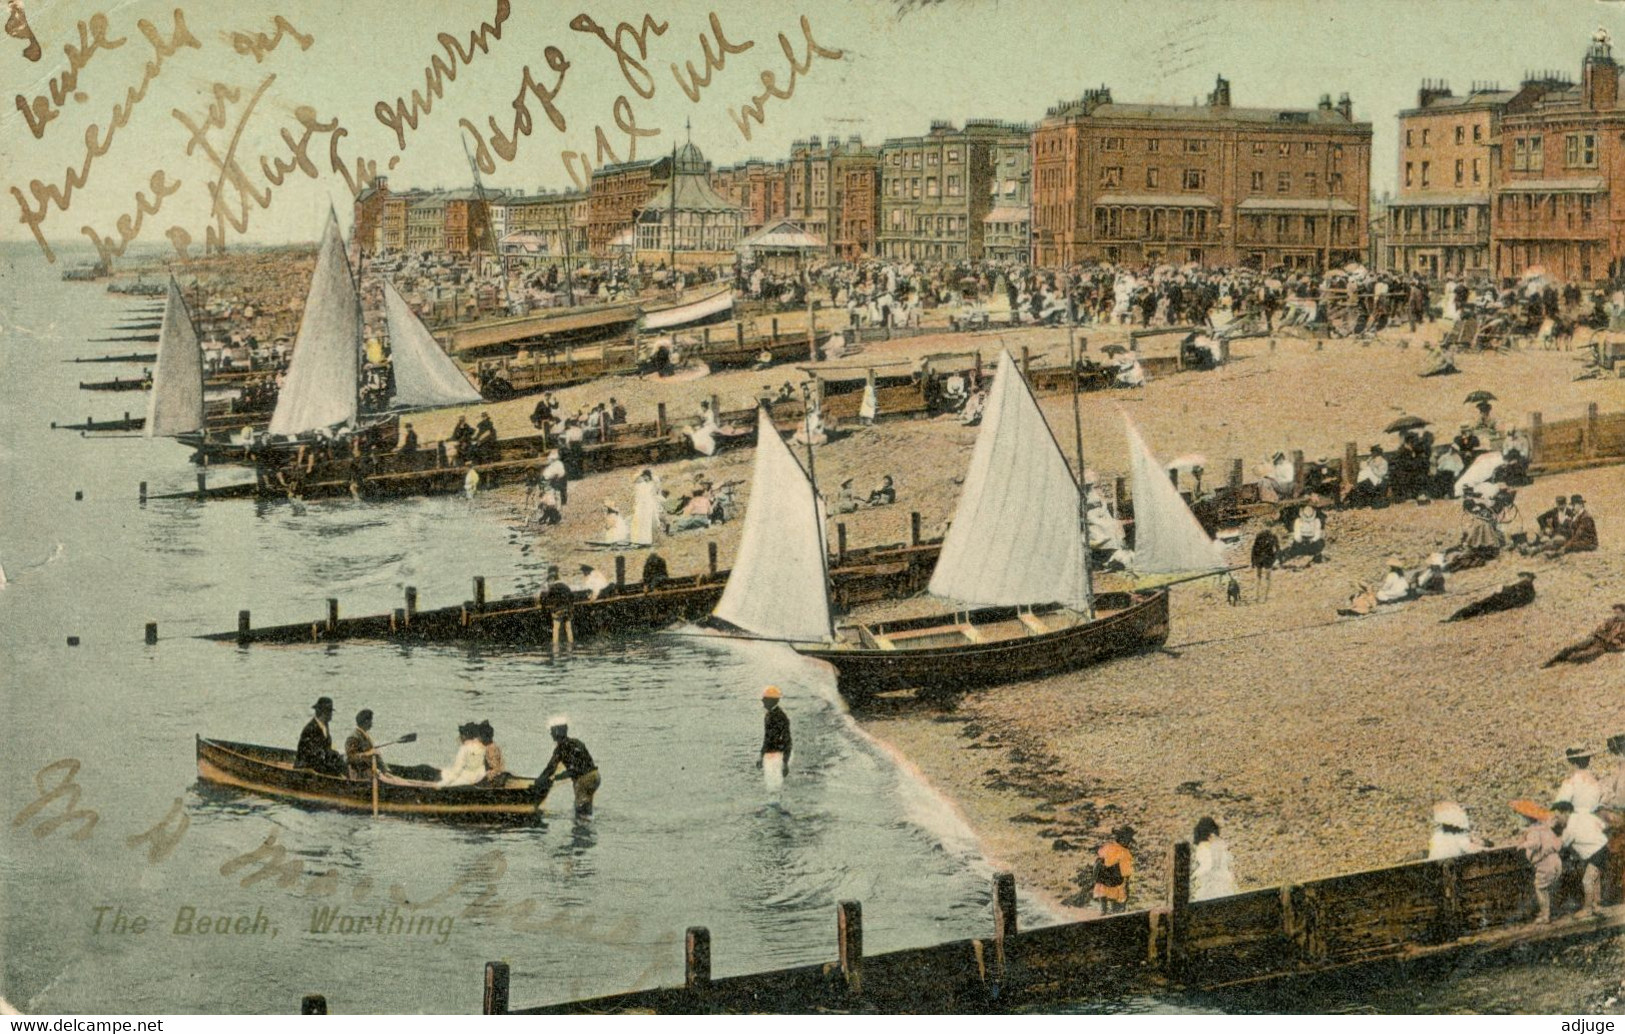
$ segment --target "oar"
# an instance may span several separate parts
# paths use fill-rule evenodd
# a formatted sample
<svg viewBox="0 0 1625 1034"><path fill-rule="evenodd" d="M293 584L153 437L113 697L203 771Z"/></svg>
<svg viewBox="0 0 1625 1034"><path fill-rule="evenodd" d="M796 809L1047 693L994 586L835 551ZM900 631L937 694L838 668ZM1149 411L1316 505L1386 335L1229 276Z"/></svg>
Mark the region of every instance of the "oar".
<svg viewBox="0 0 1625 1034"><path fill-rule="evenodd" d="M405 735L395 741L391 741L383 744L377 744L371 749L378 750L384 747L415 742L419 737L414 731Z"/></svg>

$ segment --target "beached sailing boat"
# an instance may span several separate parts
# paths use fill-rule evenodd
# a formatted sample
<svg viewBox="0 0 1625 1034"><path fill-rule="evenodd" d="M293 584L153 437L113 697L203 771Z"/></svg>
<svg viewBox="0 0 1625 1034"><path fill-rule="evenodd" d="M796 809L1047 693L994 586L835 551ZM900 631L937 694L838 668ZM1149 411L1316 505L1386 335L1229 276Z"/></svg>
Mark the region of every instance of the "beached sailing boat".
<svg viewBox="0 0 1625 1034"><path fill-rule="evenodd" d="M1132 419L1123 413L1131 460L1131 488L1134 507L1135 546L1131 568L1144 580L1145 576L1171 576L1179 580L1209 572L1217 573L1226 567L1221 545L1207 535L1164 469L1152 453ZM1156 577L1156 581L1167 583L1168 578Z"/></svg>
<svg viewBox="0 0 1625 1034"><path fill-rule="evenodd" d="M144 430L145 437L174 437L204 432L206 426L204 396L203 352L198 334L177 284L171 276L161 325Z"/></svg>
<svg viewBox="0 0 1625 1034"><path fill-rule="evenodd" d="M393 409L423 409L471 404L482 401L482 396L440 346L390 282L386 280L382 282L394 385Z"/></svg>
<svg viewBox="0 0 1625 1034"><path fill-rule="evenodd" d="M1075 669L1105 658L1158 646L1168 634L1167 592L1092 593L1081 526L1079 486L1012 357L1004 352L957 508L928 588L931 594L956 605L951 614L882 623L841 626L832 641L828 637L827 560L822 517L810 481L778 436L761 431L745 539L759 508L766 547L747 559L744 547L716 616L756 636L788 640L797 652L833 665L842 694L858 699L891 689L961 690Z"/></svg>
<svg viewBox="0 0 1625 1034"><path fill-rule="evenodd" d="M712 614L713 620L756 637L825 645L834 641L828 590L828 561L824 505L804 468L778 433L765 407L758 410L757 450L739 550L722 596Z"/></svg>

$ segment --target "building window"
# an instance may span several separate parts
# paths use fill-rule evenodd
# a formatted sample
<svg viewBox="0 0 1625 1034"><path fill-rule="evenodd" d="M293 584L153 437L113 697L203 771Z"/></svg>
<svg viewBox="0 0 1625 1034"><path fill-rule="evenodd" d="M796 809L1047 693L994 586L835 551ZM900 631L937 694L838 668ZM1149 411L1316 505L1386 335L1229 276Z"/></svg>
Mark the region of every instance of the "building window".
<svg viewBox="0 0 1625 1034"><path fill-rule="evenodd" d="M1146 148L1148 153L1160 153L1160 139L1153 138L1146 141Z"/></svg>
<svg viewBox="0 0 1625 1034"><path fill-rule="evenodd" d="M1119 151L1123 150L1123 138L1116 137L1103 138L1101 147L1103 151Z"/></svg>
<svg viewBox="0 0 1625 1034"><path fill-rule="evenodd" d="M1159 187L1160 171L1157 167L1149 167L1146 171L1146 177L1145 184L1148 189L1155 189Z"/></svg>
<svg viewBox="0 0 1625 1034"><path fill-rule="evenodd" d="M1455 144L1460 145L1464 143L1465 133L1465 127L1457 125L1454 129L1454 140Z"/></svg>
<svg viewBox="0 0 1625 1034"><path fill-rule="evenodd" d="M1332 155L1334 160L1341 160L1343 156L1343 145L1339 144L1334 144L1332 150Z"/></svg>
<svg viewBox="0 0 1625 1034"><path fill-rule="evenodd" d="M1405 162L1405 186L1410 188L1413 184L1413 174L1414 170L1412 162Z"/></svg>
<svg viewBox="0 0 1625 1034"><path fill-rule="evenodd" d="M1303 153L1306 155L1313 155L1317 153L1317 144L1312 141L1305 141L1303 144Z"/></svg>
<svg viewBox="0 0 1625 1034"><path fill-rule="evenodd" d="M1101 186L1108 188L1116 188L1121 186L1123 170L1121 166L1109 166L1101 168Z"/></svg>
<svg viewBox="0 0 1625 1034"><path fill-rule="evenodd" d="M1465 166L1464 160L1460 159L1456 159L1454 165L1454 177L1455 185L1460 186L1464 184Z"/></svg>
<svg viewBox="0 0 1625 1034"><path fill-rule="evenodd" d="M1529 137L1528 157L1528 171L1542 171L1544 167L1543 136L1539 135L1533 135Z"/></svg>
<svg viewBox="0 0 1625 1034"><path fill-rule="evenodd" d="M1183 173L1182 185L1184 190L1200 190L1204 188L1205 174L1202 169L1186 169Z"/></svg>
<svg viewBox="0 0 1625 1034"><path fill-rule="evenodd" d="M959 176L955 175L950 175L946 179L948 196L960 196L961 192L961 181Z"/></svg>
<svg viewBox="0 0 1625 1034"><path fill-rule="evenodd" d="M1205 153L1207 149L1207 141L1202 139L1186 139L1184 149L1186 153L1197 154Z"/></svg>
<svg viewBox="0 0 1625 1034"><path fill-rule="evenodd" d="M1288 238L1290 217L1285 215L1278 215L1275 220L1275 232L1277 240L1284 240Z"/></svg>
<svg viewBox="0 0 1625 1034"><path fill-rule="evenodd" d="M931 197L935 197L939 196L939 182L937 177L933 176L926 177L926 196Z"/></svg>
<svg viewBox="0 0 1625 1034"><path fill-rule="evenodd" d="M1252 144L1252 153L1255 155L1263 155L1266 153L1267 145L1265 141L1254 141Z"/></svg>
<svg viewBox="0 0 1625 1034"><path fill-rule="evenodd" d="M1291 174L1288 172L1279 172L1277 178L1277 193L1288 193L1291 189Z"/></svg>
<svg viewBox="0 0 1625 1034"><path fill-rule="evenodd" d="M935 167L940 164L941 158L940 153L932 151L927 156L927 166Z"/></svg>
<svg viewBox="0 0 1625 1034"><path fill-rule="evenodd" d="M1342 173L1336 172L1330 173L1328 188L1330 193L1336 194L1343 190L1343 177Z"/></svg>
<svg viewBox="0 0 1625 1034"><path fill-rule="evenodd" d="M910 182L911 184L911 198L916 199L921 198L921 181L919 177L912 177Z"/></svg>
<svg viewBox="0 0 1625 1034"><path fill-rule="evenodd" d="M904 212L900 209L893 209L892 214L891 223L894 230L901 229L903 222L903 218Z"/></svg>
<svg viewBox="0 0 1625 1034"><path fill-rule="evenodd" d="M952 148L947 151L947 161L950 163L956 163L960 161L960 151L956 148Z"/></svg>
<svg viewBox="0 0 1625 1034"><path fill-rule="evenodd" d="M1256 170L1251 173L1251 179L1250 188L1252 192L1262 192L1264 189L1264 175L1263 171Z"/></svg>
<svg viewBox="0 0 1625 1034"><path fill-rule="evenodd" d="M1303 221L1304 239L1311 242L1315 241L1317 230L1317 223L1315 217L1311 216L1304 216Z"/></svg>
<svg viewBox="0 0 1625 1034"><path fill-rule="evenodd" d="M1481 142L1482 138L1482 126L1475 124L1473 127L1472 136L1475 143Z"/></svg>
<svg viewBox="0 0 1625 1034"><path fill-rule="evenodd" d="M1282 142L1278 144L1278 157L1290 157L1291 150L1291 146L1290 142Z"/></svg>
<svg viewBox="0 0 1625 1034"><path fill-rule="evenodd" d="M1422 161L1420 168L1420 183L1421 187L1425 188L1429 186L1429 181L1430 161Z"/></svg>
<svg viewBox="0 0 1625 1034"><path fill-rule="evenodd" d="M1596 155L1596 138L1594 134L1587 133L1583 134L1568 134L1565 139L1565 163L1567 167L1595 168L1597 164Z"/></svg>
<svg viewBox="0 0 1625 1034"><path fill-rule="evenodd" d="M1472 161L1472 182L1476 185L1481 183L1481 159L1475 157Z"/></svg>
<svg viewBox="0 0 1625 1034"><path fill-rule="evenodd" d="M1316 193L1318 185L1318 174L1312 171L1304 174L1304 189L1306 193L1311 194Z"/></svg>
<svg viewBox="0 0 1625 1034"><path fill-rule="evenodd" d="M1413 135L1414 131L1407 128L1405 135L1405 144L1407 148L1414 146Z"/></svg>
<svg viewBox="0 0 1625 1034"><path fill-rule="evenodd" d="M1422 137L1421 142L1423 147L1427 147L1429 144L1429 139L1430 131L1427 127L1422 130Z"/></svg>

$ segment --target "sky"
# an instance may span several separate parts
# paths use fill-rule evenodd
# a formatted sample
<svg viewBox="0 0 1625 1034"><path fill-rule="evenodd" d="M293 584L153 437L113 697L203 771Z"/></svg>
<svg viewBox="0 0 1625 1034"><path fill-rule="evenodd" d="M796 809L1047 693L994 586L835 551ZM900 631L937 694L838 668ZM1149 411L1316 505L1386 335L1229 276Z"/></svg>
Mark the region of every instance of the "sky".
<svg viewBox="0 0 1625 1034"><path fill-rule="evenodd" d="M793 139L861 134L866 142L922 133L932 120L982 118L1035 122L1050 105L1104 83L1118 100L1190 103L1226 75L1238 106L1312 107L1322 94L1351 94L1357 119L1374 123L1373 186L1378 194L1395 186L1396 112L1413 104L1422 78L1445 79L1460 93L1475 79L1514 85L1529 70L1555 69L1577 79L1584 49L1598 26L1625 34L1625 3L1614 0L1164 0L1044 0L821 0L719 0L650 4L510 0L497 37L464 61L446 56L499 15L499 1L325 0L83 3L76 0L24 0L42 60L26 60L23 40L0 36L6 91L37 107L73 71L63 44L78 45L79 24L102 12L114 48L93 48L56 115L35 134L15 102L0 112L0 240L33 240L29 217L46 240L86 242L83 226L116 243L121 215L133 241L164 243L174 226L199 249L211 224L231 243L314 239L331 204L347 227L350 190L329 165L330 130L311 135L312 178L296 168L257 201L240 231L212 215L216 169L199 142L224 155L241 123L233 154L255 193L267 189L261 158L292 161L282 133L300 137L299 108L319 122L338 121L340 161L372 160L394 187L472 187L466 147L478 147L459 120L478 126L490 169L480 177L487 188L563 189L594 155L598 128L616 159L632 155L615 113L638 127L637 157L657 157L689 138L716 164L786 155ZM456 72L441 79L442 93L400 139L376 114L425 87L426 70L437 56ZM690 62L703 71L712 15L734 47L695 101L685 95L672 68ZM566 126L555 129L536 90L524 94L529 131L506 155L491 143L490 117L510 136L527 66ZM765 71L784 94L791 72L780 33L802 66L792 96L766 98L748 141L737 126L739 108L762 94ZM645 75L622 67L611 46L579 27L582 14L598 25L637 59L636 27L649 15L666 29L646 32ZM100 149L66 207L36 198L29 184L58 188L86 162L88 130ZM177 10L195 42L161 58L137 25L147 19L162 45L172 42ZM277 15L299 32L260 54L231 32L273 34ZM109 139L107 129L155 61L158 70ZM818 47L842 56L807 59L802 17ZM240 193L228 184L225 207L237 214ZM139 190L152 208L136 228ZM213 100L219 125L206 125Z"/></svg>

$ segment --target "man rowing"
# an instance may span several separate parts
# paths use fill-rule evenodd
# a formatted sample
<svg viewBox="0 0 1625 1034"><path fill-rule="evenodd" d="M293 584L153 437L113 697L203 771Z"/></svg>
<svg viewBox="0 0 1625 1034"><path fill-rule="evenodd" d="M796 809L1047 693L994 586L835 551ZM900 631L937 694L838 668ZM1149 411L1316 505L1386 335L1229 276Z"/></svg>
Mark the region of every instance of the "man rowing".
<svg viewBox="0 0 1625 1034"><path fill-rule="evenodd" d="M344 756L348 774L351 779L368 779L377 766L376 749L370 732L373 722L373 712L369 709L363 709L356 714L356 728L345 741Z"/></svg>

